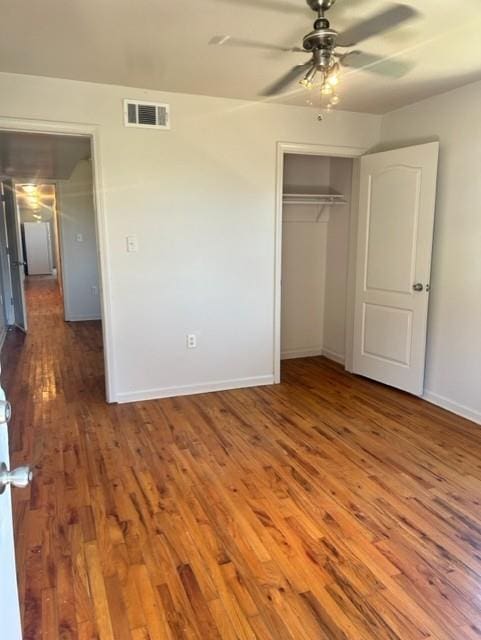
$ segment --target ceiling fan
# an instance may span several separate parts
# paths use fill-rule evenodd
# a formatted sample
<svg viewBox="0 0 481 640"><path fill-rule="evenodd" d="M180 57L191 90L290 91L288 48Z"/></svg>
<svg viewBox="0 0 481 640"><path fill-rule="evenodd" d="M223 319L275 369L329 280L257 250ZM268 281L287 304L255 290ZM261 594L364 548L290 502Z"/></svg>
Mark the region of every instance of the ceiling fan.
<svg viewBox="0 0 481 640"><path fill-rule="evenodd" d="M217 36L211 39L210 44L234 46L299 53L311 53L310 59L293 67L263 91L261 95L270 96L281 93L297 78L302 77L300 83L309 90L318 80L321 87L321 94L330 96L329 105L337 104L339 99L335 92L335 88L339 81L339 73L342 67L351 67L393 77L402 77L413 67L412 63L392 58L386 58L356 50L339 51L339 49L349 49L371 37L392 29L418 16L418 11L412 7L404 4L393 4L340 33L332 28L325 14L335 4L336 0L306 0L308 5L317 15L312 31L305 35L301 47L286 48L272 44L224 36ZM282 0L277 3L269 0L256 0L255 4L259 3L264 8L274 9L277 5L281 12L289 8L289 12L296 10L295 6Z"/></svg>

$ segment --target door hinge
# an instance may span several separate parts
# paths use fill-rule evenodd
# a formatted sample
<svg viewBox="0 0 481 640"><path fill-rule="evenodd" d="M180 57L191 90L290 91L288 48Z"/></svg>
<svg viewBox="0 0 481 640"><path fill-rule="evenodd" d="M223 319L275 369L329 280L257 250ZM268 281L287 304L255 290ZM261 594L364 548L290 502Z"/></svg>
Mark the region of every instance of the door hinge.
<svg viewBox="0 0 481 640"><path fill-rule="evenodd" d="M11 297L11 304L13 307L14 303L14 299L15 298Z"/></svg>

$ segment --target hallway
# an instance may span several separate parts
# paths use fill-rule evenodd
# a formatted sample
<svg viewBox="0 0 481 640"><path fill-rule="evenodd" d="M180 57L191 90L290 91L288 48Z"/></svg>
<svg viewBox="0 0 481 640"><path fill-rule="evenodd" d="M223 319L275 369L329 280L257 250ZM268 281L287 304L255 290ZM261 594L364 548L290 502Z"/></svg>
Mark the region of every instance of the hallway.
<svg viewBox="0 0 481 640"><path fill-rule="evenodd" d="M29 461L36 469L31 489L14 491L17 561L25 640L162 640L166 639L357 640L472 640L481 638L481 514L481 432L477 426L418 399L350 375L321 357L285 362L282 385L123 405L105 405L100 323L63 323L60 297L52 280L28 282L29 334L25 337L17 332L9 334L2 355L2 378L14 410L10 428L13 465Z"/></svg>

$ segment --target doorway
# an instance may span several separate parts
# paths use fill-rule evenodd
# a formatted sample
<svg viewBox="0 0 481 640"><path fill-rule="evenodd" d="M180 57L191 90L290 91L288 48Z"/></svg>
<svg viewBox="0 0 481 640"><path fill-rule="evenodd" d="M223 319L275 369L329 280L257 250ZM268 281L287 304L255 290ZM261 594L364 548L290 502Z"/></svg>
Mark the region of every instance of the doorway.
<svg viewBox="0 0 481 640"><path fill-rule="evenodd" d="M350 341L353 309L350 303L353 284L352 268L355 252L352 240L356 233L356 208L360 157L364 149L325 147L321 145L294 145L281 143L278 148L277 255L276 330L275 361L274 366L276 381L281 381L280 362L285 359L322 355L345 365L348 370L351 356Z"/></svg>
<svg viewBox="0 0 481 640"><path fill-rule="evenodd" d="M325 153L313 146L306 150L301 145L278 145L278 180L276 286L275 379L280 382L280 358L322 355L344 364L347 370L417 395L423 394L436 186L439 143L428 143L369 154ZM328 229L321 233L312 224L326 223ZM349 221L336 213L345 206ZM306 232L300 223L309 223L312 229ZM325 343L328 333L334 348ZM288 222L296 223L289 230Z"/></svg>
<svg viewBox="0 0 481 640"><path fill-rule="evenodd" d="M101 276L97 235L97 218L91 137L86 135L64 135L2 130L0 134L0 175L4 196L2 209L4 233L0 233L0 245L2 280L2 308L6 328L26 332L28 341L29 320L49 317L68 322L74 331L81 331L82 323L91 323L94 331L102 336Z"/></svg>

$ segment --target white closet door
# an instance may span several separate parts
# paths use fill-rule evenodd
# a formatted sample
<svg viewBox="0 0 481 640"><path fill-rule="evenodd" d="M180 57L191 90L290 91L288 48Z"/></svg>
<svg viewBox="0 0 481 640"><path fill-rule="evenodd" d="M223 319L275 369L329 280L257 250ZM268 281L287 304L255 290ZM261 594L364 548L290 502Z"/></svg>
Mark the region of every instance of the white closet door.
<svg viewBox="0 0 481 640"><path fill-rule="evenodd" d="M353 365L354 372L418 395L423 393L428 304L439 143L430 143L366 156L361 159L360 197L355 309Z"/></svg>
<svg viewBox="0 0 481 640"><path fill-rule="evenodd" d="M26 258L29 275L33 275L52 274L50 243L49 223L45 222L28 222L24 224L24 229L26 253Z"/></svg>

